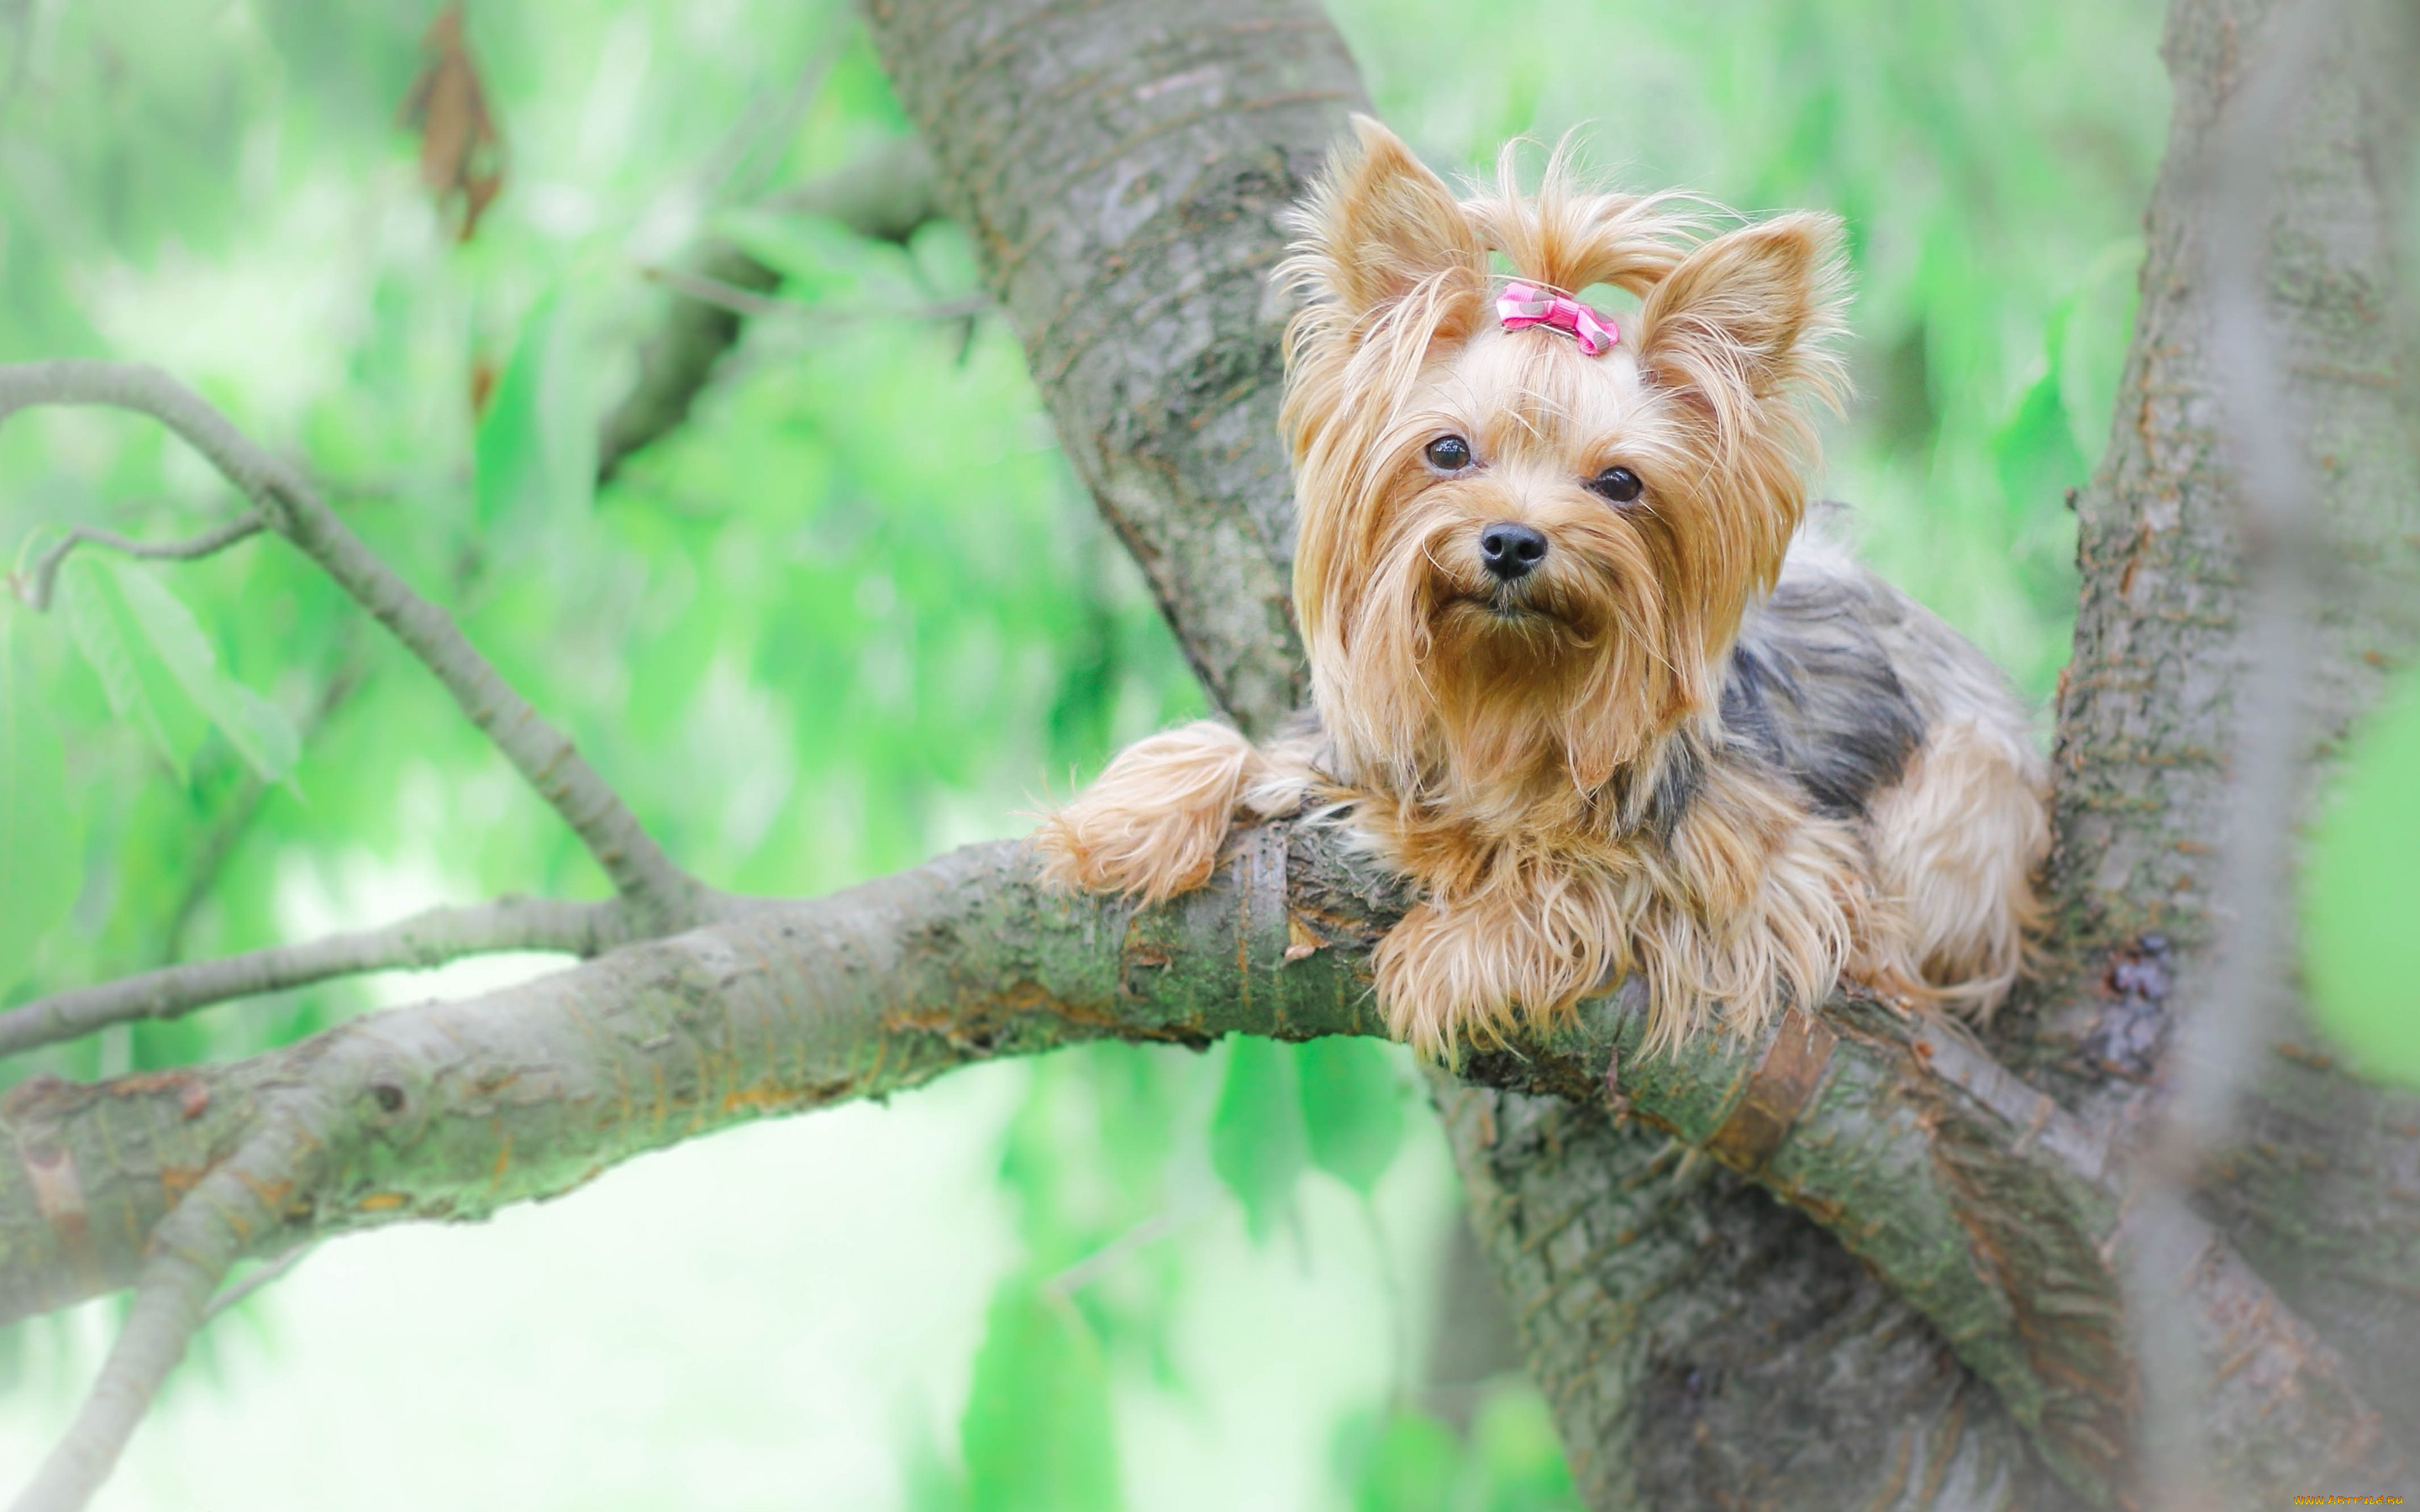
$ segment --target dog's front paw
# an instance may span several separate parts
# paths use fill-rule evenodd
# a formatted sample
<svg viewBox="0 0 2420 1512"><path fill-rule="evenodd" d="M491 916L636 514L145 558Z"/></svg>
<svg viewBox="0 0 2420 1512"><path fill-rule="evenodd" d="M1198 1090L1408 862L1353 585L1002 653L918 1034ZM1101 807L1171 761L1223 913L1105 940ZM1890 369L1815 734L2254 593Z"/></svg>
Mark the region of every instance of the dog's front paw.
<svg viewBox="0 0 2420 1512"><path fill-rule="evenodd" d="M1230 817L1224 807L1215 812L1180 808L1127 809L1082 800L1046 817L1032 839L1043 858L1043 875L1047 883L1068 890L1135 895L1153 904L1202 885L1213 872Z"/></svg>
<svg viewBox="0 0 2420 1512"><path fill-rule="evenodd" d="M1431 901L1413 909L1380 944L1374 957L1377 994L1392 1034L1430 1060L1452 1061L1466 1045L1482 1049L1497 1046L1526 1019L1534 1026L1552 1023L1603 979L1612 962L1608 937L1557 931L1502 903L1469 903L1448 907Z"/></svg>
<svg viewBox="0 0 2420 1512"><path fill-rule="evenodd" d="M1202 721L1147 739L1121 753L1097 781L1072 804L1045 817L1032 840L1042 857L1045 881L1071 890L1130 894L1154 903L1204 884L1214 869L1242 788L1259 757L1239 733L1216 722Z"/></svg>

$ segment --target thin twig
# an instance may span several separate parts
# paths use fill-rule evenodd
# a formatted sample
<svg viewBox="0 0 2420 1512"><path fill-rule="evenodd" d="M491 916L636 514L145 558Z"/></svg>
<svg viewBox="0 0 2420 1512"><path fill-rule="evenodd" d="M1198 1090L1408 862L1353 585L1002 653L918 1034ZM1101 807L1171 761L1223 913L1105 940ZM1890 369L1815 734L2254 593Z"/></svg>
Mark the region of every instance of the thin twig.
<svg viewBox="0 0 2420 1512"><path fill-rule="evenodd" d="M1102 1278L1137 1253L1170 1237L1214 1210L1209 1200L1198 1198L1144 1218L1103 1244L1048 1277L1042 1285L1044 1292L1068 1298Z"/></svg>
<svg viewBox="0 0 2420 1512"><path fill-rule="evenodd" d="M277 532L309 556L439 678L467 715L573 829L622 895L663 927L682 927L714 916L723 901L671 860L604 780L462 635L448 615L412 591L342 522L300 475L244 437L221 412L172 376L151 365L85 360L0 365L0 421L24 408L47 405L109 407L147 414L175 432L237 486Z"/></svg>
<svg viewBox="0 0 2420 1512"><path fill-rule="evenodd" d="M509 898L473 906L435 908L385 926L211 960L167 966L101 984L61 992L0 1013L0 1057L71 1039L123 1022L174 1019L210 1004L297 987L334 978L392 969L427 969L472 955L518 950L559 951L588 957L637 937L642 931L624 902L570 902Z"/></svg>
<svg viewBox="0 0 2420 1512"><path fill-rule="evenodd" d="M680 426L744 329L749 312L706 298L668 301L659 327L641 344L638 379L602 422L599 434L598 482L609 481L628 457ZM788 213L830 217L866 239L903 243L937 213L933 170L928 157L911 135L880 146L843 168L765 199L765 207ZM746 294L763 297L781 285L781 274L724 239L709 237L680 260L690 273Z"/></svg>
<svg viewBox="0 0 2420 1512"><path fill-rule="evenodd" d="M705 198L721 198L737 185L743 193L757 185L742 182L742 172L765 143L787 144L820 97L830 69L844 53L852 34L853 12L838 8L827 20L797 76L769 105L761 96L743 111L741 117L692 176L703 188ZM748 178L762 178L761 167Z"/></svg>
<svg viewBox="0 0 2420 1512"><path fill-rule="evenodd" d="M56 578L67 558L78 546L89 544L107 548L128 555L149 560L190 561L203 559L266 530L267 522L256 513L248 513L240 517L182 540L163 543L144 542L101 529L79 526L70 529L64 539L42 556L30 576L19 582L20 597L37 611L47 611L54 598Z"/></svg>
<svg viewBox="0 0 2420 1512"><path fill-rule="evenodd" d="M287 1276L318 1248L316 1242L298 1245L249 1275L242 1281L220 1292L211 1300L203 1316L203 1323L207 1324Z"/></svg>
<svg viewBox="0 0 2420 1512"><path fill-rule="evenodd" d="M178 896L167 914L165 926L154 936L157 964L173 963L182 955L185 939L197 912L215 888L226 863L245 837L259 811L270 785L247 766L240 770L239 792L220 805L212 823L179 871ZM337 654L330 674L296 726L300 744L305 749L360 687L367 672L358 621L348 621L334 631Z"/></svg>
<svg viewBox="0 0 2420 1512"><path fill-rule="evenodd" d="M301 1117L275 1118L231 1158L206 1176L158 1226L124 1325L77 1417L16 1502L11 1512L80 1512L106 1479L166 1377L209 1313L211 1297L253 1237L284 1222L278 1195L295 1190L324 1144L324 1131L305 1128Z"/></svg>
<svg viewBox="0 0 2420 1512"><path fill-rule="evenodd" d="M643 267L643 275L688 298L751 317L811 317L820 323L835 325L872 320L947 321L979 315L992 307L988 296L978 294L895 308L839 308L762 294L699 273L664 266Z"/></svg>
<svg viewBox="0 0 2420 1512"><path fill-rule="evenodd" d="M2207 990L2169 1057L2167 1101L2138 1161L2130 1197L2128 1285L2145 1387L2144 1461L2155 1504L2177 1511L2211 1504L2203 1402L2211 1382L2185 1291L2210 1252L2211 1238L2186 1198L2204 1159L2225 1143L2234 1103L2252 1069L2281 988L2280 946L2306 733L2301 707L2316 653L2310 618L2324 558L2317 494L2302 455L2284 379L2288 363L2263 281L2279 208L2279 176L2300 107L2318 89L2323 54L2352 12L2348 0L2290 0L2278 8L2207 146L2198 230L2211 306L2210 367L2223 416L2245 579L2238 657L2245 671L2237 699L2227 829L2215 882L2213 915L2223 933L2200 977Z"/></svg>

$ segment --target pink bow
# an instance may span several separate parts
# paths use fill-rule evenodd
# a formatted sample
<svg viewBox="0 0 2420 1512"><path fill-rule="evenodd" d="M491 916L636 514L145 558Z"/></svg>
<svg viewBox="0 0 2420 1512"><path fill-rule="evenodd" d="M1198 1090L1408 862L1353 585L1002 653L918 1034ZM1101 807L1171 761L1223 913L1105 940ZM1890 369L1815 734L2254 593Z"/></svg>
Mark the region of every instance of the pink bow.
<svg viewBox="0 0 2420 1512"><path fill-rule="evenodd" d="M1517 282L1509 284L1496 304L1503 329L1512 331L1542 324L1573 335L1585 355L1595 357L1612 349L1619 340L1619 332L1613 321L1586 304L1531 284Z"/></svg>

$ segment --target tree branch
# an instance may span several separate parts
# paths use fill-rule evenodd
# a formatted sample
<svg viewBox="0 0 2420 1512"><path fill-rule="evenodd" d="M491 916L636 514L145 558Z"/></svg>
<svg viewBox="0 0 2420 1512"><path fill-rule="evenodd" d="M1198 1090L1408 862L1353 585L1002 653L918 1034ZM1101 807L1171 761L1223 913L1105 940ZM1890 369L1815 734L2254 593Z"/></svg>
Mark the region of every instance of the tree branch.
<svg viewBox="0 0 2420 1512"><path fill-rule="evenodd" d="M284 1216L284 1196L305 1183L318 1151L304 1119L280 1108L226 1161L210 1170L162 1221L150 1239L128 1317L79 1415L12 1507L14 1512L75 1512L85 1506L113 1468L163 1381L209 1313L212 1294L256 1233L273 1227ZM289 1095L288 1103L304 1103L305 1093Z"/></svg>
<svg viewBox="0 0 2420 1512"><path fill-rule="evenodd" d="M54 597L56 577L64 563L78 546L88 544L101 546L139 559L190 561L205 558L264 531L267 522L256 514L249 514L180 541L163 543L145 542L104 530L81 526L70 529L65 538L41 557L31 575L18 585L22 598L36 611L47 611Z"/></svg>
<svg viewBox="0 0 2420 1512"><path fill-rule="evenodd" d="M316 1246L304 1244L294 1247L282 1256L262 1265L241 1281L213 1294L201 1321L206 1325L284 1278L307 1258Z"/></svg>
<svg viewBox="0 0 2420 1512"><path fill-rule="evenodd" d="M963 319L990 308L989 299L976 295L894 309L830 307L760 293L675 268L648 268L645 275L691 300L720 307L735 315L752 317L810 317L824 324L836 325L869 319L936 321Z"/></svg>
<svg viewBox="0 0 2420 1512"><path fill-rule="evenodd" d="M469 717L579 836L624 899L663 926L678 927L711 916L721 904L716 895L671 861L573 746L510 687L438 608L417 595L345 525L299 475L242 436L223 414L174 378L149 365L80 360L0 365L0 421L25 408L47 405L107 407L147 414L175 432L240 489L273 529L311 558L437 676Z"/></svg>
<svg viewBox="0 0 2420 1512"><path fill-rule="evenodd" d="M642 343L638 380L601 424L597 480L610 481L628 457L682 424L725 353L740 339L746 317L765 312L737 306L770 294L782 282L780 273L730 242L715 238L694 251L684 267L662 279L679 296L668 303L659 327ZM841 170L772 197L767 206L789 213L830 217L863 238L903 243L937 213L931 166L922 147L910 138L884 144ZM700 289L729 291L717 298L701 298Z"/></svg>
<svg viewBox="0 0 2420 1512"><path fill-rule="evenodd" d="M981 845L825 901L776 905L481 998L372 1015L255 1060L98 1084L27 1083L0 1103L0 1319L60 1305L140 1274L149 1229L183 1208L178 1196L289 1115L318 1159L309 1178L281 1186L278 1219L249 1230L239 1254L267 1257L307 1240L407 1218L460 1220L573 1188L621 1159L742 1120L904 1089L970 1062L1105 1037L1200 1045L1231 1031L1295 1037L1381 1031L1367 986L1367 949L1396 917L1390 887L1323 835L1275 825L1239 833L1213 886L1156 909L1043 891L1021 845ZM1725 1162L1819 1222L1923 1312L2071 1484L2106 1504L2122 1497L2132 1381L2107 1250L2131 1243L2082 1130L1950 1031L1854 1000L1836 1000L1818 1026L1794 1015L1762 1044L1710 1034L1670 1057L1639 1059L1646 1016L1635 990L1590 1003L1572 1028L1469 1063L1473 1081L1591 1103L1614 1066L1628 1112ZM2399 1464L2330 1353L2243 1267L2220 1260L2195 1287L2210 1350L2234 1356L2245 1391L2218 1404L2228 1468L2265 1487L2396 1473ZM1324 947L1289 964L1288 946L1307 928Z"/></svg>
<svg viewBox="0 0 2420 1512"><path fill-rule="evenodd" d="M385 926L207 961L165 966L99 985L55 993L0 1013L0 1058L130 1021L174 1019L210 1004L293 988L330 979L392 969L426 969L472 955L519 950L559 951L587 957L640 936L630 908L619 900L595 903L508 898L471 907L438 907Z"/></svg>

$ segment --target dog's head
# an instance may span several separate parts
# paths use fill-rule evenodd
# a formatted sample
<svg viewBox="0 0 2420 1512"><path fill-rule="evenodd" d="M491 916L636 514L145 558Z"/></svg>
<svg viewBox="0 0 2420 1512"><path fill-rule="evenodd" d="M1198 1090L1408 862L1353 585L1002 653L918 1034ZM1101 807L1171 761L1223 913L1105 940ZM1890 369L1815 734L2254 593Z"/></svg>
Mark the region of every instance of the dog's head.
<svg viewBox="0 0 2420 1512"><path fill-rule="evenodd" d="M1504 792L1545 782L1593 792L1714 695L1713 666L1729 649L1748 602L1770 588L1803 511L1814 438L1800 401L1837 393L1839 365L1823 345L1838 325L1834 220L1796 213L1707 239L1701 207L1672 198L1580 193L1556 162L1534 195L1517 192L1509 148L1495 191L1460 201L1384 127L1365 118L1298 213L1299 240L1282 273L1309 297L1290 330L1285 424L1295 457L1300 526L1294 586L1322 716L1351 770L1390 770L1403 785ZM1639 299L1635 316L1599 316L1574 298L1605 284Z"/></svg>

